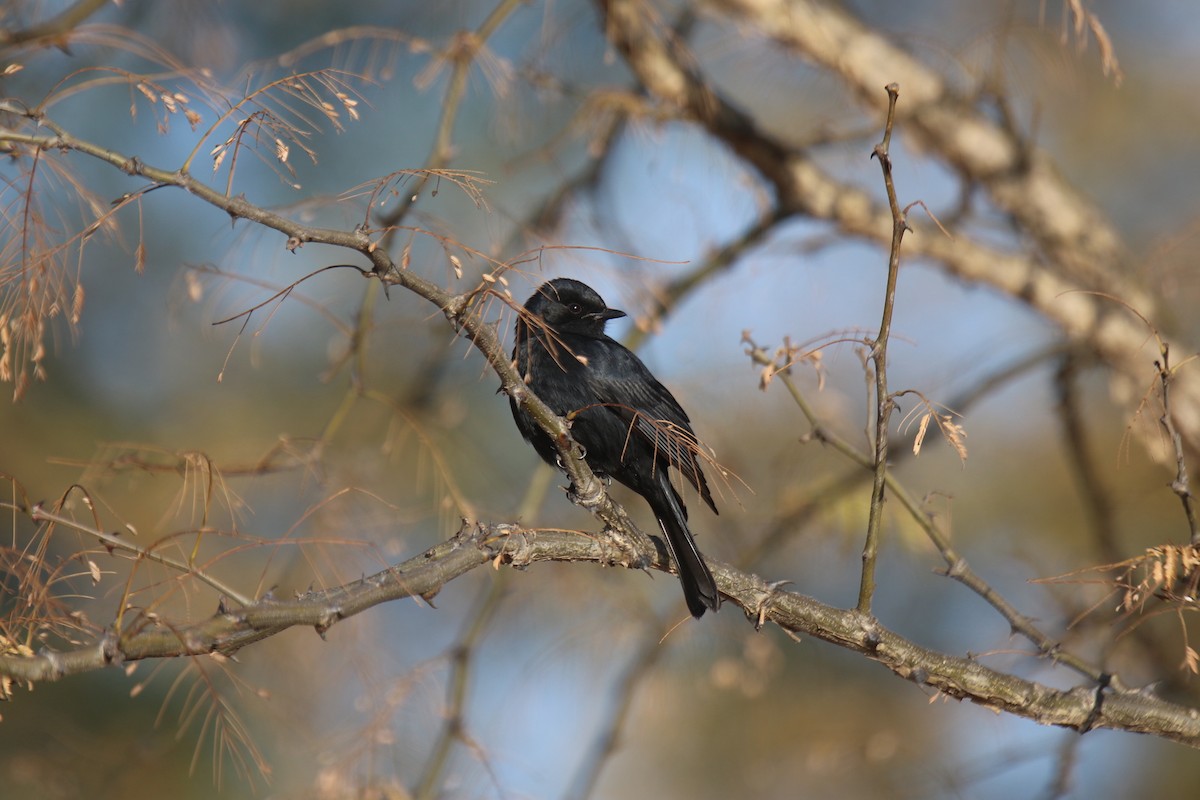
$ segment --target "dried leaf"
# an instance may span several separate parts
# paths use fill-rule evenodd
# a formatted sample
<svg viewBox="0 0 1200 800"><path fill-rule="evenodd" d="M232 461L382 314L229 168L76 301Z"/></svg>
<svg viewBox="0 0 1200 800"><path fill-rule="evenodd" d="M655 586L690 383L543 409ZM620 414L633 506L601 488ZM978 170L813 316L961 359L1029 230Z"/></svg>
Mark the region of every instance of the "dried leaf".
<svg viewBox="0 0 1200 800"><path fill-rule="evenodd" d="M940 415L939 424L943 435L955 450L961 461L965 462L967 458L967 450L965 445L966 431L962 425L955 422L949 414Z"/></svg>
<svg viewBox="0 0 1200 800"><path fill-rule="evenodd" d="M82 284L76 284L73 296L70 320L73 325L77 325L80 321L85 299L85 292Z"/></svg>
<svg viewBox="0 0 1200 800"><path fill-rule="evenodd" d="M932 414L928 412L922 416L917 433L914 440L913 447L913 451L914 455L919 455L928 427Z"/></svg>
<svg viewBox="0 0 1200 800"><path fill-rule="evenodd" d="M776 373L775 365L769 364L764 366L760 374L760 380L759 387L761 391L766 391L769 385L773 379Z"/></svg>

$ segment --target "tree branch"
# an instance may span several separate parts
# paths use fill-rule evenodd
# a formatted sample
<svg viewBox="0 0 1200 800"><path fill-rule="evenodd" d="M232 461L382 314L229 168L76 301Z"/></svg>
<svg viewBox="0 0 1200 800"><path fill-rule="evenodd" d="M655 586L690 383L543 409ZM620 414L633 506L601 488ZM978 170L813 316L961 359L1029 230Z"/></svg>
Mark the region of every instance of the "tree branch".
<svg viewBox="0 0 1200 800"><path fill-rule="evenodd" d="M319 634L343 620L388 601L406 597L433 598L449 582L484 564L507 563L519 568L543 561L578 561L611 564L613 552L604 538L559 530L536 530L502 524L465 524L456 536L397 566L344 586L306 593L290 600L262 599L248 607L234 610L220 609L206 620L179 625L144 618L126 631L110 633L94 646L66 652L44 651L33 657L0 656L0 673L23 682L49 681L109 665L144 659L234 653L244 647L298 625L313 627ZM913 643L855 610L838 609L797 593L781 591L758 576L710 560L720 591L745 611L748 619L770 621L791 632L808 635L870 657L901 677L955 699L962 699L1037 722L1086 732L1096 727L1151 734L1200 749L1200 712L1163 701L1149 692L1101 690L1086 685L1063 691L992 669L974 660L947 655ZM660 550L649 565L665 572L670 564Z"/></svg>
<svg viewBox="0 0 1200 800"><path fill-rule="evenodd" d="M38 43L42 40L65 42L66 37L77 27L106 4L108 0L79 0L52 18L22 29L0 29L0 46L17 45L29 43Z"/></svg>
<svg viewBox="0 0 1200 800"><path fill-rule="evenodd" d="M877 85L891 79L906 87L906 122L968 182L978 182L988 189L992 201L1033 239L1039 248L1033 256L999 250L956 230L954 239L936 236L914 237L905 243L909 257L935 260L952 276L992 287L1026 303L1059 327L1070 340L1093 349L1122 377L1140 385L1148 360L1144 327L1105 297L1118 296L1146 317L1157 317L1155 301L1128 279L1126 250L1116 229L1061 176L1051 159L956 95L930 69L843 10L814 0L719 0L713 5L727 12L735 24L748 25L834 72L872 107L885 110ZM608 37L626 58L638 81L668 114L697 123L756 170L773 187L781 216L800 216L833 223L839 233L885 245L890 241L891 214L865 191L830 176L803 148L785 143L761 130L753 119L707 83L677 42L669 42L638 0L596 0L605 16ZM1178 371L1173 383L1174 420L1188 446L1200 447L1200 371ZM1176 352L1190 352L1185 343L1168 342ZM878 64L887 64L887 75L879 74Z"/></svg>

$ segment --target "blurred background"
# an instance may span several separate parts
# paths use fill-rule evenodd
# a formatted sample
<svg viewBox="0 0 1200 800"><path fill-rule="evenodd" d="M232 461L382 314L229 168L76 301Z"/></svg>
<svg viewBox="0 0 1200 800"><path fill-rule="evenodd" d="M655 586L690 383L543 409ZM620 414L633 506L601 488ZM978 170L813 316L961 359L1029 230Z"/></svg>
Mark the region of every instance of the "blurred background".
<svg viewBox="0 0 1200 800"><path fill-rule="evenodd" d="M884 247L804 216L771 225L659 314L670 281L698 273L772 208L772 185L699 125L636 111L641 95L592 2L136 2L104 5L66 40L7 46L0 95L36 106L77 137L172 171L190 159L196 178L307 223L348 229L411 204L390 246L415 272L462 292L501 262L515 303L550 276L580 277L631 318L613 326L687 407L698 434L738 478L719 490L719 518L693 502L692 525L704 552L836 606L855 604L870 482L819 442L781 384L762 387L745 345L821 347L821 374L803 364L793 374L826 423L864 448L872 408L857 339L878 329L888 260ZM584 565L537 565L525 571L479 569L451 583L432 603L389 603L317 635L297 628L239 652L236 662L143 663L40 685L0 707L0 783L12 797L559 797L1180 797L1200 781L1200 759L1180 744L1099 730L1084 737L932 696L851 652L753 627L733 608L688 623L674 578ZM83 247L67 246L54 274L83 287L80 320L51 319L39 379L0 406L0 468L36 502L70 497L64 512L91 521L76 484L85 488L103 527L199 560L243 593L282 595L355 580L451 536L465 518L597 530L517 434L494 373L424 300L343 269L322 272L246 317L237 317L312 271L356 259L321 245L289 251L281 234L230 217L182 191L161 188L127 205ZM1198 680L1183 669L1185 615L1165 614L1120 628L1099 572L1030 584L1188 540L1154 411L1138 406L1155 381L1149 346L1144 385L1120 388L1100 364L1085 363L1071 383L1115 540L1100 547L1061 419L1061 332L1039 310L1000 290L954 276L935 260L904 259L897 292L889 379L963 415L967 459L934 435L911 457L918 400L901 397L894 421L897 473L987 581L1068 648L1195 707ZM1123 278L1157 300L1155 326L1195 343L1197 195L1195 46L1200 10L1187 2L1085 4L1120 60L1120 79L1104 66L1096 27L1075 31L1075 3L918 1L839 4L967 95L980 85L1002 93L1016 124L1119 229L1130 254ZM778 140L802 148L836 179L885 201L877 163L869 158L883 119L838 77L727 12L732 3L657 2L644 7L676 31L703 76ZM916 642L1055 686L1074 686L1079 676L1040 659L980 597L935 572L943 561L898 507L889 508L875 609L882 623ZM178 620L214 613L215 593L58 529L44 539L64 607L103 629L126 603ZM77 153L61 153L34 172L16 158L3 163L5 266L20 276L32 213L50 241L70 238L114 200L147 184ZM231 97L318 69L347 97L334 119L292 102L311 127L283 162L265 138L214 165L214 152L253 105L208 132L228 108L193 84L227 87ZM983 197L964 214L961 176L899 126L892 151L901 203L921 200L946 223L1009 254L1033 249ZM72 5L29 1L0 10L5 30L21 30ZM381 177L435 164L470 175L427 182L398 173L369 211L365 201ZM133 72L184 94L196 123L139 90ZM454 65L480 26L487 33L456 95ZM16 551L39 533L14 513L3 538ZM913 238L944 236L923 211L912 211ZM29 285L6 274L0 285L5 311ZM613 490L645 528L653 525L640 501ZM488 309L508 336L513 315L498 301ZM3 613L22 602L6 579Z"/></svg>

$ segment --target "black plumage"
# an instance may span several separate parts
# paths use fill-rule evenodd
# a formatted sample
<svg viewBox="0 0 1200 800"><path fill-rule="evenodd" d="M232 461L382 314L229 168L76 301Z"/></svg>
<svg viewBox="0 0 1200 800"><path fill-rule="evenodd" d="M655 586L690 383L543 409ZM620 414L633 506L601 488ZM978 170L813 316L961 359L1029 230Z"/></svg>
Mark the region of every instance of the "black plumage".
<svg viewBox="0 0 1200 800"><path fill-rule="evenodd" d="M579 281L560 277L542 285L530 298L517 322L514 355L517 368L533 392L556 413L570 420L572 437L584 448L586 461L596 475L612 477L646 499L658 521L675 562L689 610L695 618L718 608L720 599L713 576L703 560L687 525L687 510L668 476L668 467L675 467L692 485L715 514L717 510L697 458L698 445L687 415L671 393L656 379L636 355L603 332L608 320L625 316L625 312L608 308L598 293ZM552 465L558 464L558 453L549 437L514 400L510 405L518 428L543 459Z"/></svg>

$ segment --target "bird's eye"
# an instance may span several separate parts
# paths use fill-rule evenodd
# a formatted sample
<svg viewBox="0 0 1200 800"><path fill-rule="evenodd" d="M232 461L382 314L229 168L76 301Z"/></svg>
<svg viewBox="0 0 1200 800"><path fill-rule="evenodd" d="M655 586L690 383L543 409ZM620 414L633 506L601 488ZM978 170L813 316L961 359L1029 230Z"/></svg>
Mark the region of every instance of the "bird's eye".
<svg viewBox="0 0 1200 800"><path fill-rule="evenodd" d="M581 313L582 309L581 305L578 303L571 303L568 307L569 311L573 314L577 315Z"/></svg>

